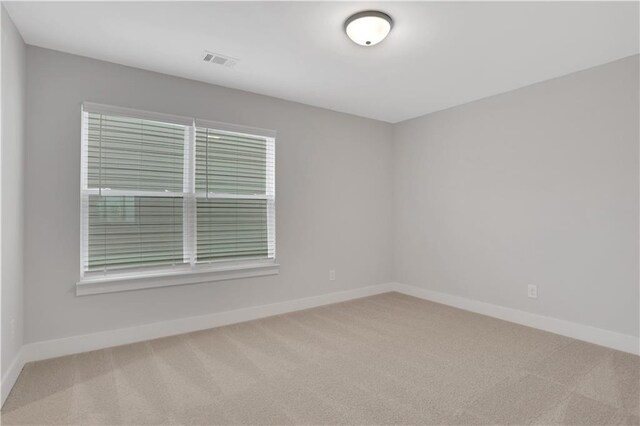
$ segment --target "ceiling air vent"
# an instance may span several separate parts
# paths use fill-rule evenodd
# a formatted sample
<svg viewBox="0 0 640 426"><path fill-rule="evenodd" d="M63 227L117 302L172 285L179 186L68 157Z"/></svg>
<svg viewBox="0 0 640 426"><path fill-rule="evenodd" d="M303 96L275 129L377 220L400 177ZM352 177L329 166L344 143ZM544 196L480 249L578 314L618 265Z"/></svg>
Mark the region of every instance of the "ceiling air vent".
<svg viewBox="0 0 640 426"><path fill-rule="evenodd" d="M224 66L230 68L234 67L239 60L238 59L206 51L203 54L203 61L217 65Z"/></svg>

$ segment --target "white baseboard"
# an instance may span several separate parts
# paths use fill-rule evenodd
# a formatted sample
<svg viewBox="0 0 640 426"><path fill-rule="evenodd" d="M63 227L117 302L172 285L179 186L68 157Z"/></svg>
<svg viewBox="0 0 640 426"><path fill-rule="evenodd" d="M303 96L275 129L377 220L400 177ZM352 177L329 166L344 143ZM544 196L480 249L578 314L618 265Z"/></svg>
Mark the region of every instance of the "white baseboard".
<svg viewBox="0 0 640 426"><path fill-rule="evenodd" d="M11 364L8 370L2 378L0 384L0 408L4 403L5 401L16 382L21 371L24 366L25 362L24 351L24 346L18 353Z"/></svg>
<svg viewBox="0 0 640 426"><path fill-rule="evenodd" d="M107 348L127 344L217 327L272 316L379 294L391 291L391 284L381 284L372 286L264 305L205 315L143 325L94 333L44 341L23 345L8 371L2 379L0 386L0 407L3 405L25 364L30 362Z"/></svg>
<svg viewBox="0 0 640 426"><path fill-rule="evenodd" d="M137 326L33 343L23 346L26 362L40 360L127 344L217 327L320 306L383 293L391 291L390 283L366 287L264 305L256 306L234 310Z"/></svg>
<svg viewBox="0 0 640 426"><path fill-rule="evenodd" d="M0 406L5 402L25 363L40 360L143 341L222 326L350 300L393 291L516 323L627 352L640 355L640 338L598 328L553 318L457 296L433 291L419 287L397 283L383 284L271 304L245 308L229 311L132 327L39 342L24 345L2 380Z"/></svg>
<svg viewBox="0 0 640 426"><path fill-rule="evenodd" d="M398 283L392 283L391 287L394 291L473 312L565 336L633 354L640 355L640 339L637 337L582 324L540 315L516 309L504 307L449 294L433 291L420 287Z"/></svg>
<svg viewBox="0 0 640 426"><path fill-rule="evenodd" d="M28 362L42 360L143 341L217 327L306 309L383 293L391 291L391 284L381 284L372 286L264 305L211 314L101 332L44 341L24 345L8 371L2 379L0 407L3 405L24 366Z"/></svg>

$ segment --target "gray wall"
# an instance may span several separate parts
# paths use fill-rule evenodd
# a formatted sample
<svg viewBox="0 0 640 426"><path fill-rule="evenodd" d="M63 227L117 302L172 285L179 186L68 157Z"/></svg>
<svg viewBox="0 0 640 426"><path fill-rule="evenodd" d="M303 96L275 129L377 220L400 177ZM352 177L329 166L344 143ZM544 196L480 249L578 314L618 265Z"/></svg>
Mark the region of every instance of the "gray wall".
<svg viewBox="0 0 640 426"><path fill-rule="evenodd" d="M187 317L395 281L638 336L638 308L638 56L619 61L395 125L391 125L295 103L33 47L27 47L27 104L30 121L27 128L26 213L26 290L25 343ZM281 272L279 276L80 297L73 293L79 267L80 104L84 100L108 104L197 117L277 130L277 245ZM527 284L538 284L539 299L526 298ZM337 281L328 281L328 269L337 270Z"/></svg>
<svg viewBox="0 0 640 426"><path fill-rule="evenodd" d="M23 276L24 204L23 200L24 172L26 64L25 57L26 47L4 7L0 6L2 34L1 84L2 104L2 140L0 157L1 161L1 213L2 245L0 266L1 274L1 358L1 372L3 377L14 360L23 342L24 296Z"/></svg>
<svg viewBox="0 0 640 426"><path fill-rule="evenodd" d="M392 279L390 194L392 185L392 125L272 98L29 46L27 50L27 99L29 122L27 129L26 212L26 319L25 342L31 342L187 317L350 289L388 282ZM73 293L79 276L80 186L80 106L83 100L166 113L171 113L276 130L277 257L281 267L278 276L79 297ZM336 269L337 281L328 281L329 269Z"/></svg>
<svg viewBox="0 0 640 426"><path fill-rule="evenodd" d="M402 123L394 128L394 216L395 280L420 287L638 336L639 314L638 252L639 160L639 59L635 56ZM538 285L538 299L527 299L527 284Z"/></svg>

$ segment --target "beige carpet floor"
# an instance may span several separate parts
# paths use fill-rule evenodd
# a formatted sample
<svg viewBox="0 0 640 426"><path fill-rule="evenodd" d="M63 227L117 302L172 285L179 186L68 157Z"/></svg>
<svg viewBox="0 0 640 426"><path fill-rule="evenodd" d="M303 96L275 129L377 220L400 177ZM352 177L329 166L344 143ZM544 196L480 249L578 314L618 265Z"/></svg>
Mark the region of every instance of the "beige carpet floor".
<svg viewBox="0 0 640 426"><path fill-rule="evenodd" d="M27 364L2 410L2 424L112 424L418 424L639 424L640 361L639 357L395 293L386 294L194 333Z"/></svg>

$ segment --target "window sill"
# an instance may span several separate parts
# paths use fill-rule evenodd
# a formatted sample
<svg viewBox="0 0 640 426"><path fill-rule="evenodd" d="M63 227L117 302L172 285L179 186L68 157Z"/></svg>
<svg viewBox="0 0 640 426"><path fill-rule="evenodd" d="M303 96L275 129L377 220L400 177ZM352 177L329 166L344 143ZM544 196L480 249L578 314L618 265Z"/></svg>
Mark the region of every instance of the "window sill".
<svg viewBox="0 0 640 426"><path fill-rule="evenodd" d="M85 278L76 284L76 296L108 293L171 286L192 284L235 279L274 275L279 274L279 264L271 262L267 263L263 262L220 266L215 268L208 268L200 270L181 271L144 274L131 274Z"/></svg>

